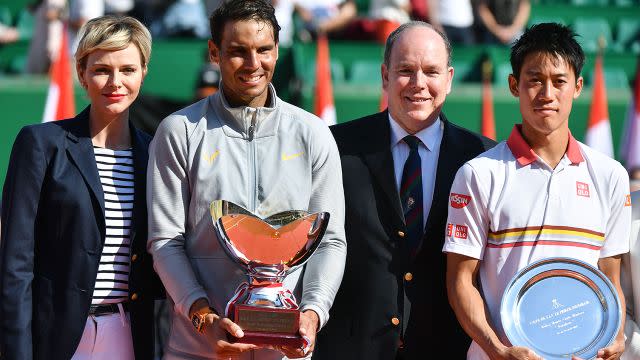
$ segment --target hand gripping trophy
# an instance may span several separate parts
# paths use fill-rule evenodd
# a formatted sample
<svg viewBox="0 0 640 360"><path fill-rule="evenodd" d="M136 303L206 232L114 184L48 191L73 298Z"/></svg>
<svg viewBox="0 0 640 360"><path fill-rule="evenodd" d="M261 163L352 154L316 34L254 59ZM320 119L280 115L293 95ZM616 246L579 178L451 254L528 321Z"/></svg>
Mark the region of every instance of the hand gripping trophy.
<svg viewBox="0 0 640 360"><path fill-rule="evenodd" d="M244 330L245 336L237 340L245 343L306 348L310 342L298 334L300 313L295 297L291 291L283 286L284 277L304 265L317 248L325 232L329 219L329 213L325 212L310 214L306 211L294 210L282 212L262 219L243 208L226 200L216 200L211 203L210 212L219 240L227 255L243 268L249 280L239 285L234 295L227 304L224 315L235 322Z"/></svg>

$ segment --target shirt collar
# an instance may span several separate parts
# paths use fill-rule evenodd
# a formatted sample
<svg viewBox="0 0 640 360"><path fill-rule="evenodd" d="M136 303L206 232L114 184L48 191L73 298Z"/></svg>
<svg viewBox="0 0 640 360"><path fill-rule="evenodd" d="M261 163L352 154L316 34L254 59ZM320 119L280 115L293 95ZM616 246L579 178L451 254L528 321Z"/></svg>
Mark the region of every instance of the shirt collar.
<svg viewBox="0 0 640 360"><path fill-rule="evenodd" d="M439 116L434 123L428 127L414 134L414 136L418 137L429 151L433 151L438 142L438 139L442 137L443 131L442 123ZM393 118L389 112L388 116L391 130L391 148L397 145L405 136L409 135Z"/></svg>
<svg viewBox="0 0 640 360"><path fill-rule="evenodd" d="M507 144L510 150L520 165L525 166L530 164L537 160L538 157L521 135L521 124L515 124L507 141ZM575 165L585 161L581 153L579 144L569 130L569 141L566 153L567 158Z"/></svg>

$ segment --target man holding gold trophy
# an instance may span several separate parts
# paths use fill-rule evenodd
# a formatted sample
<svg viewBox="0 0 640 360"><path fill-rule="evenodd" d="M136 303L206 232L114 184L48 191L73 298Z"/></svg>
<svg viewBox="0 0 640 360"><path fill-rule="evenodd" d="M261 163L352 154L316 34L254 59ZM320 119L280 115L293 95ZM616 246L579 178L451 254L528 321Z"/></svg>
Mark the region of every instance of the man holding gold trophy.
<svg viewBox="0 0 640 360"><path fill-rule="evenodd" d="M210 58L220 66L222 78L220 91L165 118L160 125L150 148L148 183L149 237L148 248L154 259L154 266L166 288L173 308L172 327L165 351L165 359L274 359L307 357L313 349L316 333L325 323L343 274L346 251L344 231L344 199L339 154L331 133L320 119L279 99L270 83L278 55L278 25L271 3L260 0L234 0L223 4L210 17L212 38L209 42ZM247 331L234 321L244 317L245 323L258 328Z"/></svg>
<svg viewBox="0 0 640 360"><path fill-rule="evenodd" d="M451 196L462 196L469 199L464 206L449 207L447 234L443 251L447 253L447 284L449 300L461 325L474 340L467 354L467 359L619 359L625 347L624 318L625 301L620 284L621 256L629 251L631 205L628 174L618 162L578 142L569 132L568 121L573 101L580 95L584 79L580 76L585 56L569 27L553 23L542 23L529 28L511 49L511 63L513 71L508 80L511 93L519 99L522 124L514 127L508 140L468 162L459 169L451 189Z"/></svg>

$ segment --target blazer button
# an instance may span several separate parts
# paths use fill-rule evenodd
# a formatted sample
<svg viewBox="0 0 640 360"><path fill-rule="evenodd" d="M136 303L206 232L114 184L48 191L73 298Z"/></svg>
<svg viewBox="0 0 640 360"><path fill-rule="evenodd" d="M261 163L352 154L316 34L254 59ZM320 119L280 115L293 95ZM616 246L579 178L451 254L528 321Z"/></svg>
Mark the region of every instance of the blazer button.
<svg viewBox="0 0 640 360"><path fill-rule="evenodd" d="M137 254L133 254L131 257L131 262L135 262L138 258L138 255Z"/></svg>
<svg viewBox="0 0 640 360"><path fill-rule="evenodd" d="M400 320L396 317L392 317L391 319L391 323L395 326L398 326L400 324Z"/></svg>
<svg viewBox="0 0 640 360"><path fill-rule="evenodd" d="M402 231L398 231L397 233L399 237L403 238L405 235L406 234Z"/></svg>
<svg viewBox="0 0 640 360"><path fill-rule="evenodd" d="M404 279L407 281L412 281L413 277L412 273L408 272L404 275Z"/></svg>
<svg viewBox="0 0 640 360"><path fill-rule="evenodd" d="M134 301L136 301L138 299L138 295L137 293L133 293L131 296L131 300Z"/></svg>

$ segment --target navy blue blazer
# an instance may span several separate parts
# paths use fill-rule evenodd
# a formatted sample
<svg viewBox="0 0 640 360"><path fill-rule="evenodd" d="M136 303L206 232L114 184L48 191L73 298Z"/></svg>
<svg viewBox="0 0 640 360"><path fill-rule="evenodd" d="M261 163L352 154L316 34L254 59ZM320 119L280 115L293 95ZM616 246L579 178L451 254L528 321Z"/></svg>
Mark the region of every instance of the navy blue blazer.
<svg viewBox="0 0 640 360"><path fill-rule="evenodd" d="M396 183L391 148L391 132L387 110L379 113L330 127L340 151L345 195L345 229L347 240L347 260L343 279L330 312L329 321L319 333L313 356L313 360L393 360L402 345L402 360L442 359L453 360L464 359L471 340L459 324L448 302L445 279L446 269L446 255L442 253L450 188L458 168L467 161L495 145L494 141L473 133L448 121L444 113L439 114L443 124L443 135L437 165L432 203L426 224L421 250L411 259L405 240L401 234L407 231Z"/></svg>
<svg viewBox="0 0 640 360"><path fill-rule="evenodd" d="M26 126L18 134L13 147L2 196L2 221L0 251L0 343L3 359L68 359L72 357L80 341L88 314L105 237L104 198L89 132L89 106L75 118L49 123ZM135 193L131 235L131 269L129 281L130 300L129 307L136 359L152 359L154 350L153 299L159 292L159 282L152 268L152 259L146 251L147 226L146 195L146 170L150 137L131 126L131 137L133 149Z"/></svg>

